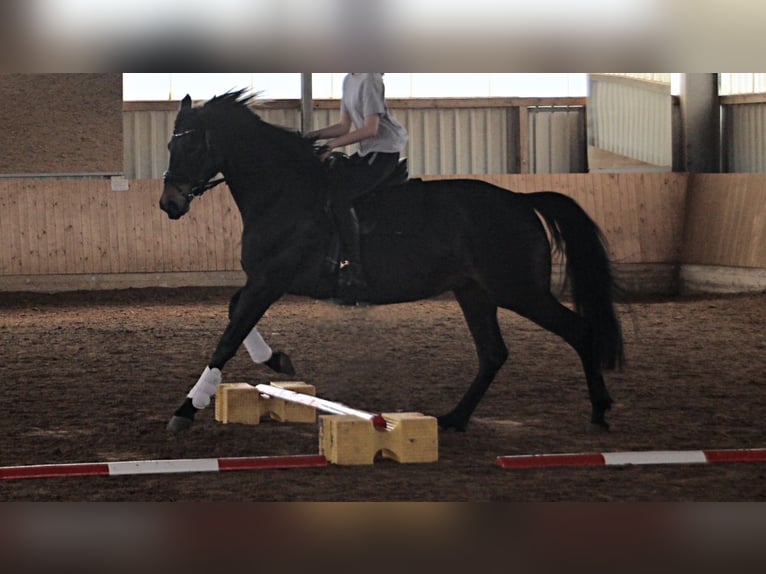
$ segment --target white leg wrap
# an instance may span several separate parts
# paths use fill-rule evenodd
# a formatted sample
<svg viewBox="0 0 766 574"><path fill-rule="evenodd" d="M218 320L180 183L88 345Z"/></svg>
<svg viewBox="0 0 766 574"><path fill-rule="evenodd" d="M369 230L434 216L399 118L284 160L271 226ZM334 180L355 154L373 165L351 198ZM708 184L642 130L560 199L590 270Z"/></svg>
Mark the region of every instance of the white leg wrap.
<svg viewBox="0 0 766 574"><path fill-rule="evenodd" d="M255 326L244 340L244 345L253 361L256 363L263 363L272 357L272 350L259 333Z"/></svg>
<svg viewBox="0 0 766 574"><path fill-rule="evenodd" d="M195 385L190 391L187 397L192 399L193 406L198 409L203 409L209 405L212 396L216 394L217 387L220 383L222 379L222 375L220 370L216 368L210 369L208 366L204 371Z"/></svg>

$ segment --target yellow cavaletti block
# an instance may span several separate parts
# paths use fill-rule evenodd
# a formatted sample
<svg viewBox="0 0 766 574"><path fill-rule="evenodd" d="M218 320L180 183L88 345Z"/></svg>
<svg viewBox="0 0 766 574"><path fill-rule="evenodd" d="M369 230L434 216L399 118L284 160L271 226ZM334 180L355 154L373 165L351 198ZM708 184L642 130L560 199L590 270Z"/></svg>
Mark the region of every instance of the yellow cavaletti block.
<svg viewBox="0 0 766 574"><path fill-rule="evenodd" d="M313 407L292 402L286 401L282 399L272 397L265 399L269 405L269 413L272 419L282 422L311 423L316 423L317 417L315 408ZM316 396L316 391L314 386L303 382L271 382L270 385L298 393L312 396Z"/></svg>
<svg viewBox="0 0 766 574"><path fill-rule="evenodd" d="M316 423L316 411L313 407L289 402L274 397L265 397L253 386L247 383L225 383L218 386L215 404L215 420L224 424L231 423L258 425L263 417L267 416L279 422ZM272 385L299 393L315 396L315 386L301 382L271 382Z"/></svg>
<svg viewBox="0 0 766 574"><path fill-rule="evenodd" d="M388 431L377 430L370 421L349 415L320 415L319 420L319 450L331 463L341 465L362 465L373 464L376 455L379 451L384 458L389 458L401 463L421 463L436 462L438 458L438 430L436 418L413 412L404 413L383 413L383 417L395 425L393 429Z"/></svg>
<svg viewBox="0 0 766 574"><path fill-rule="evenodd" d="M259 394L252 385L245 383L223 383L218 386L215 401L215 420L222 423L235 423L257 425L264 414L264 406Z"/></svg>

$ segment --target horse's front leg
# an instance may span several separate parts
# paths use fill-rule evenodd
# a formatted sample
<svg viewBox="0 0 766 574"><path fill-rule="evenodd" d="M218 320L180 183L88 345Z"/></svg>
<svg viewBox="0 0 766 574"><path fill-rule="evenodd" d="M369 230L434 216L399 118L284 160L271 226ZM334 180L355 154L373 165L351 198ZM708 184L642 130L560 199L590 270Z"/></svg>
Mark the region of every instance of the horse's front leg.
<svg viewBox="0 0 766 574"><path fill-rule="evenodd" d="M243 342L246 349L253 362L257 364L265 364L275 372L290 375L295 375L295 370L289 355L280 351L274 351L264 339L258 330L256 324L251 331L246 337ZM235 293L230 302L229 307L229 319L232 319L240 299L241 289Z"/></svg>
<svg viewBox="0 0 766 574"><path fill-rule="evenodd" d="M295 374L295 370L289 355L280 351L273 351L263 338L255 325L243 342L245 347L252 360L257 364L265 364L272 370L278 373L293 375Z"/></svg>
<svg viewBox="0 0 766 574"><path fill-rule="evenodd" d="M232 312L229 323L220 339L208 365L196 383L189 392L183 403L176 411L166 427L171 431L182 431L190 428L198 411L207 407L215 394L222 378L221 372L224 366L235 354L239 347L249 335L255 332L250 342L255 352L263 353L267 346L254 327L267 308L278 298L278 294L268 294L249 282L241 291L239 299Z"/></svg>

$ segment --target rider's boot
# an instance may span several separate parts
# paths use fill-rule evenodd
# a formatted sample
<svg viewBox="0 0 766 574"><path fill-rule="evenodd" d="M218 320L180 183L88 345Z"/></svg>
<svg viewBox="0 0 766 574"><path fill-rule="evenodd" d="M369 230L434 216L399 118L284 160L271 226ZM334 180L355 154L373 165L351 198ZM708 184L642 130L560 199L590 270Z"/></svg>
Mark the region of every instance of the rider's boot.
<svg viewBox="0 0 766 574"><path fill-rule="evenodd" d="M338 210L336 214L342 249L347 259L341 263L339 286L339 296L343 304L353 305L366 298L368 287L361 264L360 249L359 224L354 208L346 210Z"/></svg>

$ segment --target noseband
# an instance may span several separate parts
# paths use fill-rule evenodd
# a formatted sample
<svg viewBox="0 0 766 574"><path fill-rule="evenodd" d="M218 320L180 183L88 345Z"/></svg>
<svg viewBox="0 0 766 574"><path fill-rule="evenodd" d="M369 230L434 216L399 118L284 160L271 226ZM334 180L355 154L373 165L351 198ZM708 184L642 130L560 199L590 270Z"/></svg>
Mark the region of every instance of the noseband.
<svg viewBox="0 0 766 574"><path fill-rule="evenodd" d="M189 201L204 194L204 193L220 184L226 182L224 177L212 180L199 180L195 182L186 176L174 173L167 169L163 174L163 179L165 183L170 185L174 188ZM196 129L190 129L177 133L173 133L172 137L173 139L186 136L197 131ZM180 187L183 183L191 186L190 192L184 193ZM206 151L209 152L209 144L206 137Z"/></svg>
<svg viewBox="0 0 766 574"><path fill-rule="evenodd" d="M216 179L203 181L201 180L196 183L192 182L188 177L175 174L167 170L163 174L163 178L164 182L172 186L189 201L204 194L208 190L213 188L220 184L226 182L224 177ZM180 184L190 184L191 188L189 192L185 193L180 188Z"/></svg>

